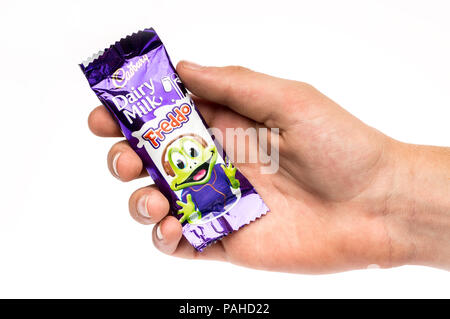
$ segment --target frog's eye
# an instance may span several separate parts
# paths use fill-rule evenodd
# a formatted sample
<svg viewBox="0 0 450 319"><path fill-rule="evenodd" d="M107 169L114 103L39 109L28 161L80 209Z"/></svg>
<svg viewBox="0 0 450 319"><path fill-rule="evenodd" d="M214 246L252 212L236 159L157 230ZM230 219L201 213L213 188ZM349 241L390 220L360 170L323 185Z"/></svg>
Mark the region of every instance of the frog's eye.
<svg viewBox="0 0 450 319"><path fill-rule="evenodd" d="M201 152L199 146L195 143L189 140L187 140L183 145L184 150L186 154L188 154L191 158L195 158L199 156Z"/></svg>
<svg viewBox="0 0 450 319"><path fill-rule="evenodd" d="M171 160L174 165L180 169L184 169L186 166L187 161L186 160L184 156L178 152L173 152L171 155Z"/></svg>

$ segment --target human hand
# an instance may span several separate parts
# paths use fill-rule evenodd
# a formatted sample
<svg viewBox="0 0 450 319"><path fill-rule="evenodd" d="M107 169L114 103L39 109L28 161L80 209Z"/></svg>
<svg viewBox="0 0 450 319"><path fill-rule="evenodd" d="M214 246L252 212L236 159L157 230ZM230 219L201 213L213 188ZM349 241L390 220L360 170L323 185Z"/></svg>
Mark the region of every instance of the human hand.
<svg viewBox="0 0 450 319"><path fill-rule="evenodd" d="M448 162L430 159L432 151L398 142L366 125L308 84L275 78L239 67L202 67L181 61L176 68L186 87L195 95L196 104L209 126L223 131L227 128L246 128L256 127L279 128L279 169L274 175L260 175L261 164L242 163L236 165L255 187L270 209L268 214L199 253L194 250L182 236L182 227L175 217L168 216L169 206L167 199L153 186L145 187L132 194L129 203L130 213L139 222L145 224L158 223L153 232L153 240L156 247L163 252L178 257L221 260L248 267L278 271L312 273L333 272L366 267L372 264L389 267L411 263L429 264L446 267L450 264L450 256L442 262L431 260L426 251L428 237L418 235L415 226L428 224L426 219L417 220L418 211L449 212L448 189L449 173ZM142 162L126 142L122 141L113 146L108 155L108 165L112 173L122 181L129 181L146 175ZM90 114L89 123L91 130L99 136L122 136L118 127L104 107L100 106ZM430 175L438 176L432 169L417 174L418 163L428 163L432 160L447 169L433 183L433 203L416 202L418 197L427 196L427 192L420 194L413 186L430 180ZM450 236L441 231L434 239L447 241L446 252L450 255L448 247Z"/></svg>

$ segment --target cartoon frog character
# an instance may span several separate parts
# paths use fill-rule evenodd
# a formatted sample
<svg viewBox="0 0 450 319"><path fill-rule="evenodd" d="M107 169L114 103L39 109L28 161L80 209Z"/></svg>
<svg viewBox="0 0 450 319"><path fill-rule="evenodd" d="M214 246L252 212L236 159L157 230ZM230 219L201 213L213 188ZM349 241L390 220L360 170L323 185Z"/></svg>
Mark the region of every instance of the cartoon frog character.
<svg viewBox="0 0 450 319"><path fill-rule="evenodd" d="M171 141L166 147L162 155L162 161L165 173L173 178L171 182L170 186L173 191L183 190L180 197L182 199L176 203L181 207L177 213L181 215L180 222L194 223L199 222L201 218L211 213L215 215L220 215L231 209L234 203L238 201L240 197L240 183L236 176L236 169L231 163L223 164L216 164L218 156L217 148L214 145L208 146L205 140L199 136L194 134L182 135Z"/></svg>

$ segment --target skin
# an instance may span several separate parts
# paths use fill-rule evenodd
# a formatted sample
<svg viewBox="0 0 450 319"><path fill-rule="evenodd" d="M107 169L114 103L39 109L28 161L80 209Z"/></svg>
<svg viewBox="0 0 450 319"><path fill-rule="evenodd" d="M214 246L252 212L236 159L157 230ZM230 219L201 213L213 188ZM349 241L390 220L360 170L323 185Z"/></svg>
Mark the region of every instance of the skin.
<svg viewBox="0 0 450 319"><path fill-rule="evenodd" d="M238 164L237 166L256 188L272 211L198 254L182 237L180 224L173 216L167 216L169 205L163 195L153 186L142 188L132 194L129 203L130 213L139 222L145 224L157 223L153 230L153 242L160 251L177 257L220 260L257 269L301 273L328 273L368 267L375 264L381 267L391 267L409 264L418 264L450 269L450 148L412 145L399 142L366 125L308 84L276 78L240 67L203 67L185 61L178 64L177 71L188 89L195 95L196 104L209 125L224 131L228 127L236 128L263 127L280 128L279 149L279 172L269 176L260 174L260 164ZM141 161L124 140L113 146L108 155L108 167L121 181L129 181L146 175ZM101 106L93 110L89 117L89 126L94 134L106 137L123 136L107 111ZM143 198L150 219L137 211Z"/></svg>

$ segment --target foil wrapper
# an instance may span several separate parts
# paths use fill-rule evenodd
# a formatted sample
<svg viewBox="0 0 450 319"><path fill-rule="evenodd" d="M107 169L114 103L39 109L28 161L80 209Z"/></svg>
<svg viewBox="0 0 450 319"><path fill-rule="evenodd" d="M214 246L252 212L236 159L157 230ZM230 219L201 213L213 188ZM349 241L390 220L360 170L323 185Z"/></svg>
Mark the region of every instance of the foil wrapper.
<svg viewBox="0 0 450 319"><path fill-rule="evenodd" d="M81 69L85 75L91 88L116 121L133 150L140 156L147 171L159 189L168 199L172 215L178 218L183 227L183 235L197 251L202 251L205 247L267 213L269 209L249 181L229 161L221 146L217 144L207 130L207 126L179 78L162 42L154 30L150 28L138 32L124 38L80 64Z"/></svg>

